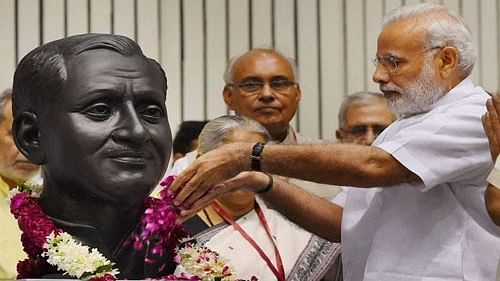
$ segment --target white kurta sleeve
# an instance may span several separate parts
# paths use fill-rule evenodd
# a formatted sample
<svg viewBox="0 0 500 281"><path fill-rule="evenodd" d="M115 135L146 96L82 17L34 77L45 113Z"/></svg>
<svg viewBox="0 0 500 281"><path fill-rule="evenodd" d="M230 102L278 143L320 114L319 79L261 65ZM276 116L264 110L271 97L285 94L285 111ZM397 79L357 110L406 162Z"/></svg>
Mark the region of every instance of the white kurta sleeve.
<svg viewBox="0 0 500 281"><path fill-rule="evenodd" d="M480 116L487 109L481 99L459 101L462 103L469 102L465 105L461 103L460 112L450 113L454 106L446 107L432 114L423 115L422 118L414 118L400 122L411 121L410 124L401 124L403 129L399 130L396 123L392 130L390 141L382 141L375 145L389 153L408 169L420 177L423 183L422 191L426 191L437 185L449 182L464 181L477 178L477 174L486 173L492 164L487 137L481 125Z"/></svg>

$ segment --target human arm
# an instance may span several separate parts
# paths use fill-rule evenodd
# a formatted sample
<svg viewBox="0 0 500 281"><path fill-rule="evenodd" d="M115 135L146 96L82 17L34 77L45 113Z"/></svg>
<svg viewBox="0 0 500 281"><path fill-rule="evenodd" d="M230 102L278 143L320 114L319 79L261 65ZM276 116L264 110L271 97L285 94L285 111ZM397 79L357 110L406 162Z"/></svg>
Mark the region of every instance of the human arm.
<svg viewBox="0 0 500 281"><path fill-rule="evenodd" d="M388 153L381 148L347 144L315 144L313 145L266 145L261 155L261 167L263 171L279 175L323 183L363 187L389 186L399 183L416 181L420 179L407 169ZM219 183L236 176L239 172L251 170L251 163L250 159L252 144L244 143L234 143L210 152L200 157L182 173L172 185L171 190L178 193L176 199L177 203L183 203L190 205L214 186Z"/></svg>
<svg viewBox="0 0 500 281"><path fill-rule="evenodd" d="M278 177L273 177L273 185L270 191L263 194L259 195L270 207L276 210L285 216L290 220L312 233L331 241L340 242L340 229L343 209L339 206L307 192L296 186ZM256 172L242 172L237 176L217 186L187 209L181 212L182 220L189 217L200 209L209 204L217 197L227 192L231 192L239 190L257 193L266 187L269 182L269 178L264 173Z"/></svg>

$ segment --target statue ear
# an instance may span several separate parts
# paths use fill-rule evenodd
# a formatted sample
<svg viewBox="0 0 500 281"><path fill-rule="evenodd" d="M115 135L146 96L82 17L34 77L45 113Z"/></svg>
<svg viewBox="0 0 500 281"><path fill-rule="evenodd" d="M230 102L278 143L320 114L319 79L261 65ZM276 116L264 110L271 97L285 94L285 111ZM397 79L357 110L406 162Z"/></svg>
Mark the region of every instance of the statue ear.
<svg viewBox="0 0 500 281"><path fill-rule="evenodd" d="M32 112L24 112L18 116L14 119L12 131L13 131L13 135L14 141L19 150L32 162L39 165L42 165L44 161L44 154L40 147L40 132L38 126L38 122L37 115Z"/></svg>

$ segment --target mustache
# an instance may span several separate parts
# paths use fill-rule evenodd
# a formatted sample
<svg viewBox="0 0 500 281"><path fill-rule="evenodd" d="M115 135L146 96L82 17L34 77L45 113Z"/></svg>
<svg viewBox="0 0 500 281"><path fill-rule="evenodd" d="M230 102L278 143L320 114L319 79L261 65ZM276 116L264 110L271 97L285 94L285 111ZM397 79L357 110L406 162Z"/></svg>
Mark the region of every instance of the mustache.
<svg viewBox="0 0 500 281"><path fill-rule="evenodd" d="M153 153L151 149L146 147L140 147L140 148L125 146L119 145L121 146L117 146L109 147L104 149L99 152L99 156L110 157L128 157L143 158L147 159L152 157Z"/></svg>
<svg viewBox="0 0 500 281"><path fill-rule="evenodd" d="M404 92L402 88L396 86L384 85L380 85L379 89L383 92L383 91L387 91L398 92L399 94L403 94L403 92Z"/></svg>

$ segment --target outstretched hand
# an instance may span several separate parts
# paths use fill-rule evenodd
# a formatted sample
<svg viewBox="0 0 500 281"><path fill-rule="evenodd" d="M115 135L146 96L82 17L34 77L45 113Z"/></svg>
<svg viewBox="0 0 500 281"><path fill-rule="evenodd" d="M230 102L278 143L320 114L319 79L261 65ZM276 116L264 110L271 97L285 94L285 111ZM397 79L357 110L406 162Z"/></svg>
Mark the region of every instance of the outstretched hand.
<svg viewBox="0 0 500 281"><path fill-rule="evenodd" d="M488 99L486 104L487 108L487 112L482 116L482 120L483 126L489 141L490 147L490 151L492 156L492 160L495 161L500 152L500 94L493 94L492 98Z"/></svg>
<svg viewBox="0 0 500 281"><path fill-rule="evenodd" d="M176 205L180 206L184 209L192 209L193 204L199 200L203 196L209 193L214 193L217 189L221 189L221 184L237 175L241 172L250 169L251 143L235 143L225 145L220 148L209 152L201 156L184 170L176 179L171 186L170 191L177 195L174 200ZM227 188L217 192L225 192Z"/></svg>
<svg viewBox="0 0 500 281"><path fill-rule="evenodd" d="M269 177L265 173L259 172L242 172L236 176L220 184L215 185L206 193L191 205L189 207L182 210L178 219L181 224L183 222L195 214L200 210L212 203L214 199L224 194L237 191L247 191L256 193L260 190L266 187L269 183Z"/></svg>

